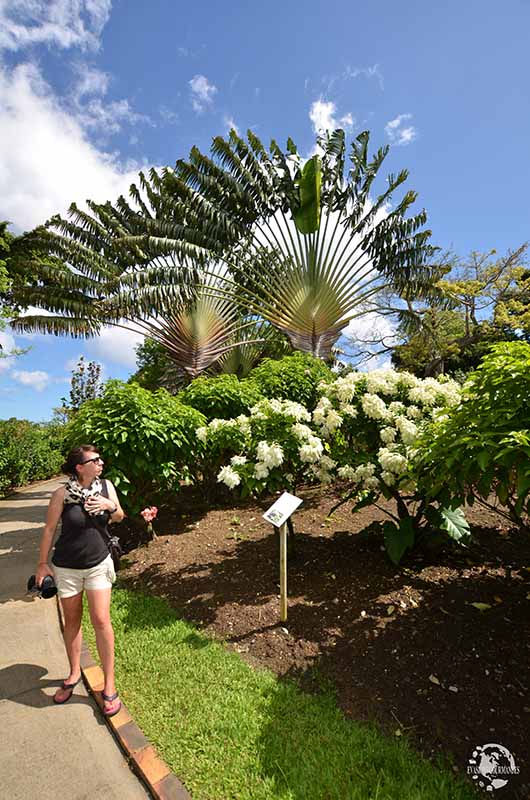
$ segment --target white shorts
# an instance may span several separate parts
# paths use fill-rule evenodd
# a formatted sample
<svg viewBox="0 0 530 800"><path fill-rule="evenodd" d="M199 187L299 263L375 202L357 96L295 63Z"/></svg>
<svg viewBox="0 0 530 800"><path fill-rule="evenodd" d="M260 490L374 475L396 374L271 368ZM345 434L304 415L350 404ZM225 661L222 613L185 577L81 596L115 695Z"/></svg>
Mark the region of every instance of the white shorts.
<svg viewBox="0 0 530 800"><path fill-rule="evenodd" d="M56 566L52 564L59 597L66 598L74 596L80 593L84 590L95 590L111 588L116 579L114 565L110 553L104 560L94 567L86 569L74 569Z"/></svg>

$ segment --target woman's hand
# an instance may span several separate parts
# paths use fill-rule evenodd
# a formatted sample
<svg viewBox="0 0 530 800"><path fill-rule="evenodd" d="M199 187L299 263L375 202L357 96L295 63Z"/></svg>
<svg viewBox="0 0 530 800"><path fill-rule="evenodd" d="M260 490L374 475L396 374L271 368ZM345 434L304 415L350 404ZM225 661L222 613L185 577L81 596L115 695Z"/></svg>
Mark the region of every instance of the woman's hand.
<svg viewBox="0 0 530 800"><path fill-rule="evenodd" d="M113 511L116 505L113 501L100 495L101 496L90 495L84 503L85 510L90 513L100 513L106 511Z"/></svg>
<svg viewBox="0 0 530 800"><path fill-rule="evenodd" d="M36 585L40 588L43 580L47 575L54 576L54 574L48 563L43 563L38 565L36 572Z"/></svg>

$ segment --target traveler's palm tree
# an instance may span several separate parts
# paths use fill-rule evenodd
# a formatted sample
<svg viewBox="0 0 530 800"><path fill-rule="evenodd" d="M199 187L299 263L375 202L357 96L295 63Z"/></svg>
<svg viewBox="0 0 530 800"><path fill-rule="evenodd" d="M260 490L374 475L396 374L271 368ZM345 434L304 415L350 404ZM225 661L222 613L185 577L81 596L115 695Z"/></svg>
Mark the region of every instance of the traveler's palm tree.
<svg viewBox="0 0 530 800"><path fill-rule="evenodd" d="M318 140L320 153L304 163L290 139L286 155L273 141L269 154L251 131L247 143L232 131L228 139L215 138L210 159L193 148L188 162L178 161L174 170L164 172L164 188L177 207L189 209L198 223L191 238L183 228L157 219L124 240L131 246L140 247L149 259L160 255L204 257L212 242L218 242L214 256L227 267L216 293L231 298L287 335L294 347L329 360L334 343L351 320L370 311L372 298L381 290L391 288L407 297L429 282L430 271L427 262L434 249L428 245L430 230L420 230L426 221L425 211L408 218L404 216L417 195L409 190L395 207L390 207L392 195L407 179L407 171L388 176L386 189L373 200L370 193L388 148L381 148L370 161L368 157L368 132L361 133L351 146L351 167L345 175L346 151L344 132L339 130ZM202 217L199 208L208 212Z"/></svg>
<svg viewBox="0 0 530 800"><path fill-rule="evenodd" d="M247 323L261 319L286 335L294 347L329 360L334 342L352 319L369 311L371 299L382 289L391 286L403 294L412 293L429 281L430 231L420 230L427 220L425 212L405 217L417 194L409 190L395 207L390 207L392 195L407 179L407 171L388 176L386 189L373 200L370 193L388 148L382 148L369 161L367 131L353 141L347 174L345 134L339 130L318 140L320 153L304 163L290 139L285 154L273 141L269 154L252 131L245 142L233 130L228 139L215 138L210 159L193 148L188 162L178 161L175 168L140 176L140 185L131 187L131 203L121 197L115 206L89 203L90 214L71 207L69 221L56 217L45 233L51 252L70 266L57 271L55 288L34 289L31 302L53 312L53 316L21 318L18 328L91 336L102 323L136 325L163 344L175 359L187 360L190 376L228 352L228 343L237 348L237 314L227 310L239 307ZM194 308L212 321L211 334L188 315ZM187 322L178 316L187 312Z"/></svg>

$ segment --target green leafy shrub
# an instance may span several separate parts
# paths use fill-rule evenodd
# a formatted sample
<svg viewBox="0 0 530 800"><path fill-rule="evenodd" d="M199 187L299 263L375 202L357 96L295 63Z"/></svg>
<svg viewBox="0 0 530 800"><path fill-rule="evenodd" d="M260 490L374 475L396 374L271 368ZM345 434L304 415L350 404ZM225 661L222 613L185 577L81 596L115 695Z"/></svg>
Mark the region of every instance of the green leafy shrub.
<svg viewBox="0 0 530 800"><path fill-rule="evenodd" d="M234 418L242 414L246 414L258 401L262 396L258 387L254 382L247 380L239 380L236 375L225 374L216 376L201 376L192 381L177 397L181 402L198 410L210 421L216 418L225 419Z"/></svg>
<svg viewBox="0 0 530 800"><path fill-rule="evenodd" d="M0 422L0 496L4 496L11 490L32 481L45 479L57 475L64 460L62 452L63 446L64 426L52 423L38 423L13 418Z"/></svg>
<svg viewBox="0 0 530 800"><path fill-rule="evenodd" d="M328 366L322 360L315 358L310 355L298 352L278 360L266 359L250 372L249 377L258 387L263 396L270 398L293 400L311 409L316 405L320 393L318 387L321 381L328 381L333 378L333 374Z"/></svg>
<svg viewBox="0 0 530 800"><path fill-rule="evenodd" d="M196 465L200 459L202 445L195 433L197 427L205 424L205 418L199 411L183 404L163 389L153 392L143 389L136 384L127 384L117 381L108 381L102 397L84 403L68 428L69 447L84 443L93 443L106 461L105 473L116 485L125 508L135 514L142 506L163 501L162 492L176 490L181 480L193 480L197 478Z"/></svg>
<svg viewBox="0 0 530 800"><path fill-rule="evenodd" d="M521 341L495 344L477 370L470 375L463 388L462 404L449 416L440 420L427 431L421 442L421 451L417 466L418 479L425 492L443 501L450 495L472 504L476 500L500 512L530 532L530 345ZM491 502L491 496L496 496L497 502ZM505 509L498 509L500 503Z"/></svg>

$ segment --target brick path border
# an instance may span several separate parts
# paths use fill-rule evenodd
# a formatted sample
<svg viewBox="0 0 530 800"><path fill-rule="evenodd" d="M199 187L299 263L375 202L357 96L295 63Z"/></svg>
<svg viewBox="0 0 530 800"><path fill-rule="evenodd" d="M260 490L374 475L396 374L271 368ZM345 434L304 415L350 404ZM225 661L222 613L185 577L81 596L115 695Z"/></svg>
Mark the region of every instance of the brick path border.
<svg viewBox="0 0 530 800"><path fill-rule="evenodd" d="M122 700L122 707L116 715L104 718L110 730L120 746L134 771L141 779L155 800L193 800L184 785L157 753L134 720ZM81 654L81 668L83 679L88 691L92 694L99 707L104 708L101 693L104 687L104 677L102 669L97 665L86 643L83 638ZM57 597L57 606L61 629L65 629L61 605Z"/></svg>

